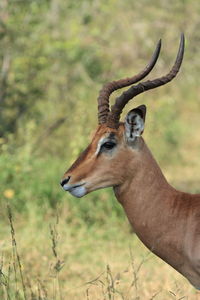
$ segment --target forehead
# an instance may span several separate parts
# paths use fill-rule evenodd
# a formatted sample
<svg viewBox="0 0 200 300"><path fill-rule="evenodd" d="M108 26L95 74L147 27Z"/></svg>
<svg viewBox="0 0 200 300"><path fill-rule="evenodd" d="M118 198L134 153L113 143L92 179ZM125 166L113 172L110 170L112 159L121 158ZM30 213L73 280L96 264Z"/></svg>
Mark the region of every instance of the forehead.
<svg viewBox="0 0 200 300"><path fill-rule="evenodd" d="M122 137L124 129L124 124L122 123L120 123L120 125L118 129L114 129L110 128L105 125L99 125L97 129L93 136L92 140L95 141L100 139L103 138L103 137L113 139L111 138L116 138L120 139Z"/></svg>

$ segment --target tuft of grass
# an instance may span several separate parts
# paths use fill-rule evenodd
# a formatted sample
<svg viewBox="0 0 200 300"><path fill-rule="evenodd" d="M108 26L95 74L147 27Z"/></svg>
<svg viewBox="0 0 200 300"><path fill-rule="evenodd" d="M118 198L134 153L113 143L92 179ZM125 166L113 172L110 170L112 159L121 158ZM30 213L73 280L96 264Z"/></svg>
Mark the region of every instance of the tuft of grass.
<svg viewBox="0 0 200 300"><path fill-rule="evenodd" d="M56 227L58 223L58 218L56 224L50 226L50 237L52 245L52 251L54 260L51 264L50 274L52 290L51 292L47 292L49 288L45 285L45 281L43 281L36 277L32 278L31 269L28 275L23 265L21 257L19 253L18 246L14 224L12 211L9 205L7 205L7 214L9 222L11 241L11 245L9 250L8 261L6 261L2 253L0 265L0 295L1 299L14 300L14 299L23 300L46 300L50 299L55 300L63 300L59 277L60 272L64 265L64 262L59 258L58 251L58 235ZM5 272L7 267L7 273Z"/></svg>
<svg viewBox="0 0 200 300"><path fill-rule="evenodd" d="M26 222L21 224L19 215L15 226L13 211L8 205L7 210L11 240L9 245L5 241L6 246L0 260L0 300L63 300L71 299L78 300L82 299L89 300L141 300L186 299L195 300L198 293L176 272L145 249L137 239L134 234L127 230L127 224L114 223L112 229L108 223L101 228L97 227L89 228L68 226L64 219L65 210L44 218L40 224L30 219L28 228Z"/></svg>

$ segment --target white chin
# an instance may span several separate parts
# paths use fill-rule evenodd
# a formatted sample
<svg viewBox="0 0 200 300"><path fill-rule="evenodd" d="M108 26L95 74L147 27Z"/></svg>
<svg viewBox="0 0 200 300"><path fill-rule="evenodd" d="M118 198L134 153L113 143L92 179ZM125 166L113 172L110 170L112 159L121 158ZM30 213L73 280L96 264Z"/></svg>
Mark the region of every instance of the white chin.
<svg viewBox="0 0 200 300"><path fill-rule="evenodd" d="M69 191L72 195L78 198L79 198L83 197L86 193L86 190L84 186L82 186L74 188Z"/></svg>

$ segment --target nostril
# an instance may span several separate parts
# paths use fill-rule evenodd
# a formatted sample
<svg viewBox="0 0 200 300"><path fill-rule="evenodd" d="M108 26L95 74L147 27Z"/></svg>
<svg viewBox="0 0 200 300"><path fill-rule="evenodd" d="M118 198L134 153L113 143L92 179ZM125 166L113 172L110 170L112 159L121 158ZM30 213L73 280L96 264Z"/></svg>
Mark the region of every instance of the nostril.
<svg viewBox="0 0 200 300"><path fill-rule="evenodd" d="M60 183L60 184L62 187L66 184L67 184L71 177L71 176L66 177L68 178L63 179Z"/></svg>

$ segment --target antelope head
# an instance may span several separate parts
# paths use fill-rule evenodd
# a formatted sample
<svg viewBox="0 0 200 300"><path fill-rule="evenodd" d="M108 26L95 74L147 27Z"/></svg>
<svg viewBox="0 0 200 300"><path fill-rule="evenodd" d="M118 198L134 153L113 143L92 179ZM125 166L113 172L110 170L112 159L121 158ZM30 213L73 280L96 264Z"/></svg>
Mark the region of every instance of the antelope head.
<svg viewBox="0 0 200 300"><path fill-rule="evenodd" d="M145 105L138 106L130 111L127 115L124 122L120 122L120 116L125 105L134 97L141 93L168 83L176 76L180 68L182 62L184 51L184 36L182 33L178 53L174 65L168 74L162 77L149 81L141 82L137 85L133 85L141 80L150 73L156 63L160 52L161 44L161 39L158 43L154 53L148 65L139 73L133 77L107 83L102 89L99 94L98 101L98 126L90 144L80 155L64 175L61 184L65 191L69 191L73 195L77 197L81 197L92 191L107 187L115 187L123 184L128 177L129 170L128 166L131 159L132 163L132 167L136 173L140 166L144 141L141 136L144 130L145 117L146 113L146 109ZM131 85L130 88L117 97L113 106L109 107L109 98L112 92L118 89L126 87Z"/></svg>

